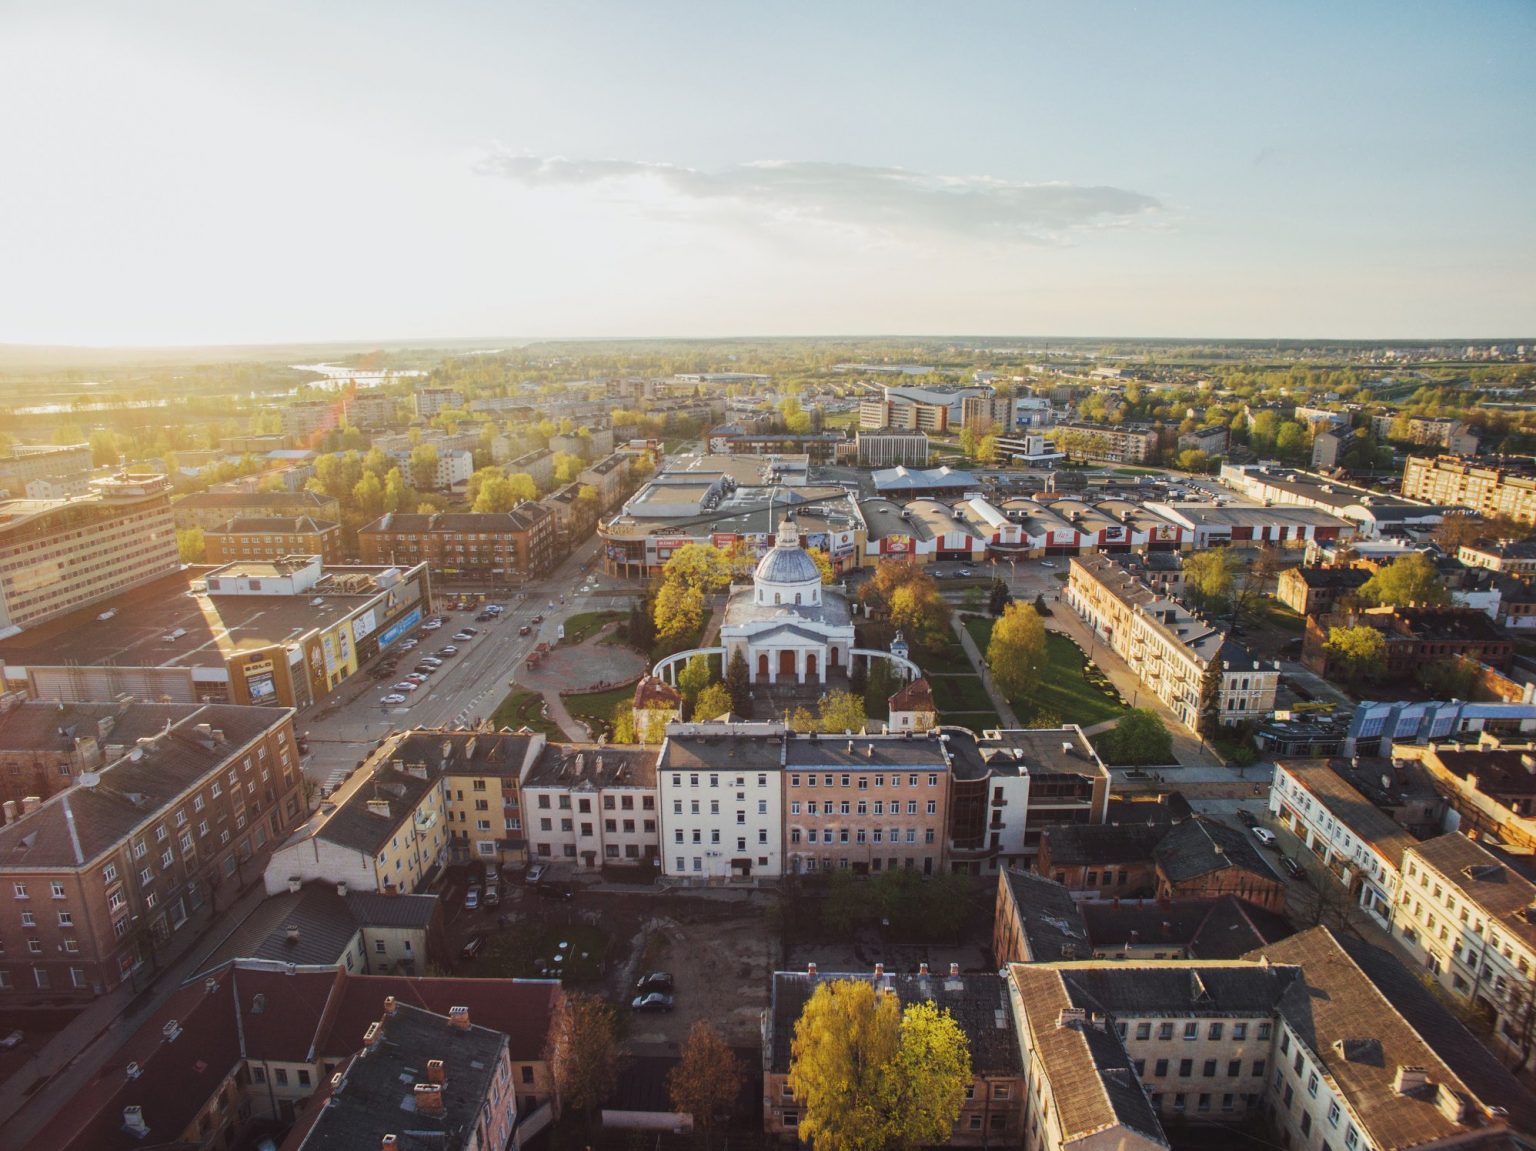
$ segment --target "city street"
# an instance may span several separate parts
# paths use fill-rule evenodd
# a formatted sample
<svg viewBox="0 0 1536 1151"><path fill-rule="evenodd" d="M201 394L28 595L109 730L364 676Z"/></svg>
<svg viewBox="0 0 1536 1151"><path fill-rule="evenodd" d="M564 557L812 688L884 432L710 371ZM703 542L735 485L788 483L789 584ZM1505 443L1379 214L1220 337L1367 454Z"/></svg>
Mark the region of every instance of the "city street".
<svg viewBox="0 0 1536 1151"><path fill-rule="evenodd" d="M295 720L297 731L308 733L311 753L305 764L306 777L322 786L335 785L393 730L464 726L489 717L509 691L509 681L520 679L529 653L542 641L555 646L561 624L576 613L608 609L627 610L634 584L599 572L597 540L589 540L577 548L548 577L503 600L506 610L496 622L474 622L475 612L436 612L448 620L441 629L420 634L418 647L400 655L396 676L374 680L365 668L322 705L302 711ZM391 684L409 671L414 661L450 644L460 649L404 705L382 705ZM450 636L467 625L480 633L470 641L453 641ZM452 590L434 587L437 605L454 597ZM601 668L593 666L591 680L604 679ZM582 565L593 565L584 585ZM517 633L525 624L533 629L527 637ZM543 616L542 624L532 625L535 616Z"/></svg>

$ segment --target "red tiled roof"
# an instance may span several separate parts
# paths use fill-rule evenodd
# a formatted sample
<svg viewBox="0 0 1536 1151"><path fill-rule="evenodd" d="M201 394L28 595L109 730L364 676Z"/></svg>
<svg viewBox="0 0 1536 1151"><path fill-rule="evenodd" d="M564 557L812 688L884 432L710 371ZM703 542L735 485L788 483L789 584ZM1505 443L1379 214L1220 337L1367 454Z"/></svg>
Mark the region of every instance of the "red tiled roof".
<svg viewBox="0 0 1536 1151"><path fill-rule="evenodd" d="M633 706L643 709L654 703L670 706L681 702L683 697L677 690L657 676L645 675L637 682Z"/></svg>
<svg viewBox="0 0 1536 1151"><path fill-rule="evenodd" d="M382 1017L385 996L395 995L397 1001L447 1016L452 1006L468 1006L472 1023L505 1033L509 1040L510 1057L515 1063L542 1060L551 1020L560 989L559 981L404 977L400 976L349 976L343 981L329 1024L320 1038L318 1056L341 1057L358 1050L367 1027Z"/></svg>
<svg viewBox="0 0 1536 1151"><path fill-rule="evenodd" d="M227 972L235 986L236 1002L245 1055L252 1059L287 1062L306 1062L322 1033L328 1005L348 977L342 969L300 971L290 975L284 971L234 967Z"/></svg>
<svg viewBox="0 0 1536 1151"><path fill-rule="evenodd" d="M201 980L180 988L150 1020L140 1027L79 1093L76 1105L64 1107L27 1145L28 1151L120 1151L176 1142L218 1087L242 1062L237 1029L233 1025L233 987L227 971L218 976L216 990L209 992ZM142 1140L123 1130L123 1110L130 1106L140 1106L150 1134ZM168 1043L161 1029L175 1019L182 1031ZM139 1064L139 1077L130 1080L125 1073L129 1063Z"/></svg>
<svg viewBox="0 0 1536 1151"><path fill-rule="evenodd" d="M931 687L925 678L917 678L891 696L888 702L891 711L932 711L935 707Z"/></svg>

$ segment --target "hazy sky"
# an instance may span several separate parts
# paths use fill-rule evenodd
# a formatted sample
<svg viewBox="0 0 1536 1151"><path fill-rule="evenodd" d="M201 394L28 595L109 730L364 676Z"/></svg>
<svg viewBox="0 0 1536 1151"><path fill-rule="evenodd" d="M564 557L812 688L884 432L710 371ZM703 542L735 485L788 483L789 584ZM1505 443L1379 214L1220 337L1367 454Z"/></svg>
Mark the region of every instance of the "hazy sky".
<svg viewBox="0 0 1536 1151"><path fill-rule="evenodd" d="M1536 329L1536 2L1237 2L706 2L416 3L0 0L0 342L141 344L426 337L902 333L1272 336L1531 336Z"/></svg>

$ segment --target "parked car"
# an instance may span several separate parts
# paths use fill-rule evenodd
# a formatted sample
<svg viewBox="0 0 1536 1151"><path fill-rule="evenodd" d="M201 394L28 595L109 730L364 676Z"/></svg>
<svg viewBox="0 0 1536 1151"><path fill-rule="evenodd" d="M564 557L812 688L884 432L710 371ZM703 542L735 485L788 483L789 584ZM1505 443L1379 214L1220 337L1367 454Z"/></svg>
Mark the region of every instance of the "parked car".
<svg viewBox="0 0 1536 1151"><path fill-rule="evenodd" d="M473 637L479 634L478 630L472 627L467 627L467 626L461 629L463 634Z"/></svg>
<svg viewBox="0 0 1536 1151"><path fill-rule="evenodd" d="M435 657L440 658L450 658L457 655L459 651L458 647L451 645L447 645L434 653Z"/></svg>
<svg viewBox="0 0 1536 1151"><path fill-rule="evenodd" d="M530 885L537 885L548 871L547 865L541 863L531 866L525 876L525 882Z"/></svg>
<svg viewBox="0 0 1536 1151"><path fill-rule="evenodd" d="M484 892L483 903L486 908L495 908L499 906L501 900L498 888L488 886Z"/></svg>
<svg viewBox="0 0 1536 1151"><path fill-rule="evenodd" d="M24 1032L18 1029L11 1031L2 1038L0 1038L0 1050L11 1050L18 1046L24 1039Z"/></svg>
<svg viewBox="0 0 1536 1151"><path fill-rule="evenodd" d="M1280 858L1281 865L1292 878L1301 878L1305 876L1305 870L1291 857L1282 855Z"/></svg>
<svg viewBox="0 0 1536 1151"><path fill-rule="evenodd" d="M1250 811L1245 808L1239 808L1235 817L1247 827L1252 829L1260 825L1258 820Z"/></svg>
<svg viewBox="0 0 1536 1151"><path fill-rule="evenodd" d="M527 636L531 634L532 628L528 625L523 625L519 628L518 635L521 636Z"/></svg>
<svg viewBox="0 0 1536 1151"><path fill-rule="evenodd" d="M400 693L391 693L384 696L381 702L387 705L396 705L406 703L408 697Z"/></svg>
<svg viewBox="0 0 1536 1151"><path fill-rule="evenodd" d="M645 995L636 997L632 1002L632 1009L637 1012L669 1012L673 1010L674 1002L672 995L661 992L653 992Z"/></svg>
<svg viewBox="0 0 1536 1151"><path fill-rule="evenodd" d="M574 890L567 885L561 884L539 883L536 889L540 897L555 900L568 900L574 897Z"/></svg>
<svg viewBox="0 0 1536 1151"><path fill-rule="evenodd" d="M1271 846L1275 844L1276 840L1274 833L1263 827L1259 826L1251 827L1252 834L1262 843L1266 846Z"/></svg>
<svg viewBox="0 0 1536 1151"><path fill-rule="evenodd" d="M465 910L472 910L476 909L480 906L481 890L480 886L471 886L468 890L465 897L464 904Z"/></svg>
<svg viewBox="0 0 1536 1151"><path fill-rule="evenodd" d="M1053 569L1057 566L1054 562L1046 560L1042 560L1040 564L1041 568Z"/></svg>
<svg viewBox="0 0 1536 1151"><path fill-rule="evenodd" d="M421 685L406 678L392 685L392 690L398 692L414 692Z"/></svg>
<svg viewBox="0 0 1536 1151"><path fill-rule="evenodd" d="M461 950L461 958L465 960L473 960L485 946L487 937L483 934L475 934L468 939Z"/></svg>
<svg viewBox="0 0 1536 1151"><path fill-rule="evenodd" d="M411 650L418 646L420 641L414 637L403 642L397 650L402 652Z"/></svg>
<svg viewBox="0 0 1536 1151"><path fill-rule="evenodd" d="M671 992L674 985L674 978L670 973L658 971L646 974L637 981L635 989L637 994L643 995L653 992Z"/></svg>
<svg viewBox="0 0 1536 1151"><path fill-rule="evenodd" d="M968 568L961 568L957 574L961 577L970 577L973 575L973 571Z"/></svg>
<svg viewBox="0 0 1536 1151"><path fill-rule="evenodd" d="M467 642L473 639L475 636L465 631L460 631L462 632L455 633L452 638L456 641L461 642Z"/></svg>
<svg viewBox="0 0 1536 1151"><path fill-rule="evenodd" d="M405 678L420 685L424 685L429 680L429 673L425 673L418 671L414 671L408 674Z"/></svg>
<svg viewBox="0 0 1536 1151"><path fill-rule="evenodd" d="M431 632L439 629L444 625L444 621L435 617L422 625L423 632Z"/></svg>

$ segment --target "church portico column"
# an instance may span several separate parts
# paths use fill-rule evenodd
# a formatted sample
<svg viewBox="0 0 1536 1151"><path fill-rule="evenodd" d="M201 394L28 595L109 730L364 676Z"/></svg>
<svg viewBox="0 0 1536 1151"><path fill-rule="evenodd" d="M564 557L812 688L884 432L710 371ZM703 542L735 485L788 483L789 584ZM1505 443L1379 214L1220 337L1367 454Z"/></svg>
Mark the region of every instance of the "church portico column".
<svg viewBox="0 0 1536 1151"><path fill-rule="evenodd" d="M805 656L806 654L804 650L796 650L795 655L795 667L797 683L801 685L805 684Z"/></svg>

